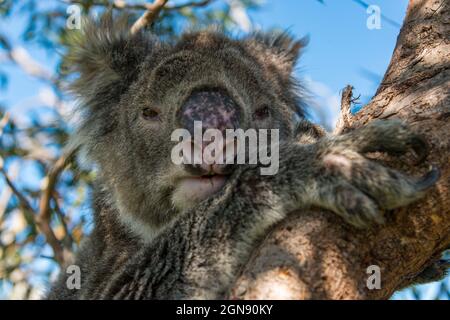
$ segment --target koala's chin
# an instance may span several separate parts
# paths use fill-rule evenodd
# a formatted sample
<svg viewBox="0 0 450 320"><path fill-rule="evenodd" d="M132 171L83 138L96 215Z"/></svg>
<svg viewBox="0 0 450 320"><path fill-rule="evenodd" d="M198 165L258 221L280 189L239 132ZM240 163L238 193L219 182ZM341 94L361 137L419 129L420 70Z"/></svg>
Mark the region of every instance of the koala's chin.
<svg viewBox="0 0 450 320"><path fill-rule="evenodd" d="M213 176L190 177L181 179L176 186L172 196L172 204L179 210L185 210L191 208L203 200L204 200L220 191L225 185L227 181L227 177L223 175L211 175Z"/></svg>

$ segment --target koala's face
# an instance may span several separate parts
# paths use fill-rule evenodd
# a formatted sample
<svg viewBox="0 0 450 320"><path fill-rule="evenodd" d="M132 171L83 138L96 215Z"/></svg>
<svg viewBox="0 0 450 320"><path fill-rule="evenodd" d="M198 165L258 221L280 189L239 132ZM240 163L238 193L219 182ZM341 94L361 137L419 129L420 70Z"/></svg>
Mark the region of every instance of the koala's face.
<svg viewBox="0 0 450 320"><path fill-rule="evenodd" d="M110 63L109 69L86 72L86 64L79 51L71 60L76 60L81 76L74 86L78 94L90 105L89 116L81 130L87 153L99 165L100 173L125 220L138 222L156 229L168 223L176 214L193 206L222 189L238 166L232 165L197 165L175 164L172 160L172 150L177 142L170 139L175 129L183 128L194 135L194 121L202 121L203 130L216 129L224 133L226 129L279 129L280 140L292 138L295 118L302 115L291 74L292 68L302 43L293 41L284 35L259 35L240 40L233 40L217 32L206 31L187 34L173 44L163 44L142 34L133 36L106 28L106 30L85 30L85 38L96 40L108 38L97 34L104 32L109 34L109 50L103 59ZM202 143L198 148L203 149L207 145ZM94 49L86 47L84 53Z"/></svg>

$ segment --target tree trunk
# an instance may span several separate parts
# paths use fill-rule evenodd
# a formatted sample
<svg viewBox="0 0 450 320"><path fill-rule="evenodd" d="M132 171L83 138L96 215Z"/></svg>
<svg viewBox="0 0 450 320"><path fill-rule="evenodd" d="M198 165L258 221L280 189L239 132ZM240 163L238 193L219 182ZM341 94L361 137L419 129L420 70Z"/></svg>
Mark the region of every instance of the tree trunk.
<svg viewBox="0 0 450 320"><path fill-rule="evenodd" d="M446 0L410 0L405 21L400 33L391 62L376 95L368 105L353 117L345 114L348 107L348 89L345 93L340 132L363 126L374 119L401 118L426 137L429 142L431 151L426 164L414 167L405 165L405 157L396 159L384 158L382 162L415 175L423 174L431 163L435 164L441 169L441 178L437 185L424 200L404 208L387 213L388 217L386 224L375 229L359 231L347 226L333 213L318 210L299 212L273 230L255 253L232 290L231 297L237 299L387 299L397 290L406 286L450 245L449 153L450 147L450 97L450 2ZM369 290L367 286L368 277L367 268L372 265L380 266L382 288Z"/></svg>

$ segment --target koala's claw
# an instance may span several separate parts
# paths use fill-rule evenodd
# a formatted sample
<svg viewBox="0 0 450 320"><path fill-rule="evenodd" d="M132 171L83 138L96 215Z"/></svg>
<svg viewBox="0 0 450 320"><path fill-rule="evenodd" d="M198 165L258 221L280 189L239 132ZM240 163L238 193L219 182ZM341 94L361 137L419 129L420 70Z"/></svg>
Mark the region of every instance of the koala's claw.
<svg viewBox="0 0 450 320"><path fill-rule="evenodd" d="M353 223L352 219L345 219L350 223L358 227L372 225L373 223L382 224L384 221L383 214L383 210L391 210L411 203L419 199L425 195L425 192L436 184L440 177L440 171L436 166L432 166L431 170L421 178L417 179L413 179L401 173L378 164L372 163L369 165L370 160L365 160L368 162L361 165L364 169L359 169L363 172L350 177L350 182L357 187L351 196L355 199L361 199L359 200L347 201L347 203L353 203L357 201L356 209L351 210L364 220L362 225L359 223ZM344 216L349 216L353 213L348 211ZM364 196L365 201L361 200Z"/></svg>
<svg viewBox="0 0 450 320"><path fill-rule="evenodd" d="M441 174L439 169L436 165L432 165L431 170L427 173L420 179L416 185L419 192L421 191L425 191L430 188L433 187L440 178Z"/></svg>
<svg viewBox="0 0 450 320"><path fill-rule="evenodd" d="M415 135L411 139L410 145L417 157L415 163L417 165L423 163L426 159L429 153L429 146L425 139L423 137Z"/></svg>

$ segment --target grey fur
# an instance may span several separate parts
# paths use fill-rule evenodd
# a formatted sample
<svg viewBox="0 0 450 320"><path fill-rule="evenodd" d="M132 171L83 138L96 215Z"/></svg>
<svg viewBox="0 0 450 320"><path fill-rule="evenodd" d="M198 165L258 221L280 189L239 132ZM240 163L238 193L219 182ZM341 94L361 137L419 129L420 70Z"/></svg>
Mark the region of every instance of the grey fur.
<svg viewBox="0 0 450 320"><path fill-rule="evenodd" d="M239 39L231 39L219 31L209 30L189 33L172 42L164 43L152 36L141 33L130 36L125 18L114 24L110 15L97 22L88 22L69 53L67 60L73 71L80 75L71 88L79 98L84 118L70 146L82 146L90 161L98 166L98 177L94 197L95 226L92 233L84 242L77 255L76 263L82 270L81 290L69 290L66 286L67 275L64 271L48 295L50 299L200 299L223 298L255 246L268 230L287 216L292 210L314 206L329 209L359 229L384 221L384 212L410 203L420 198L439 178L435 169L424 179L413 178L369 160L363 154L377 150L400 155L413 147L420 152L420 139L399 121L375 121L365 127L341 136L325 136L323 130L305 120L297 83L292 76L292 71L304 42L294 40L286 34L258 34ZM224 88L243 109L242 128L280 128L280 171L274 176L261 176L256 166L238 166L220 193L199 203L191 203L182 208L175 206L171 200L174 183L184 170L170 161L170 134L176 128L174 116L181 103L194 89L199 88ZM261 104L270 106L270 118L259 121L253 120L251 115ZM158 121L147 121L141 117L142 108L152 107L161 112Z"/></svg>

